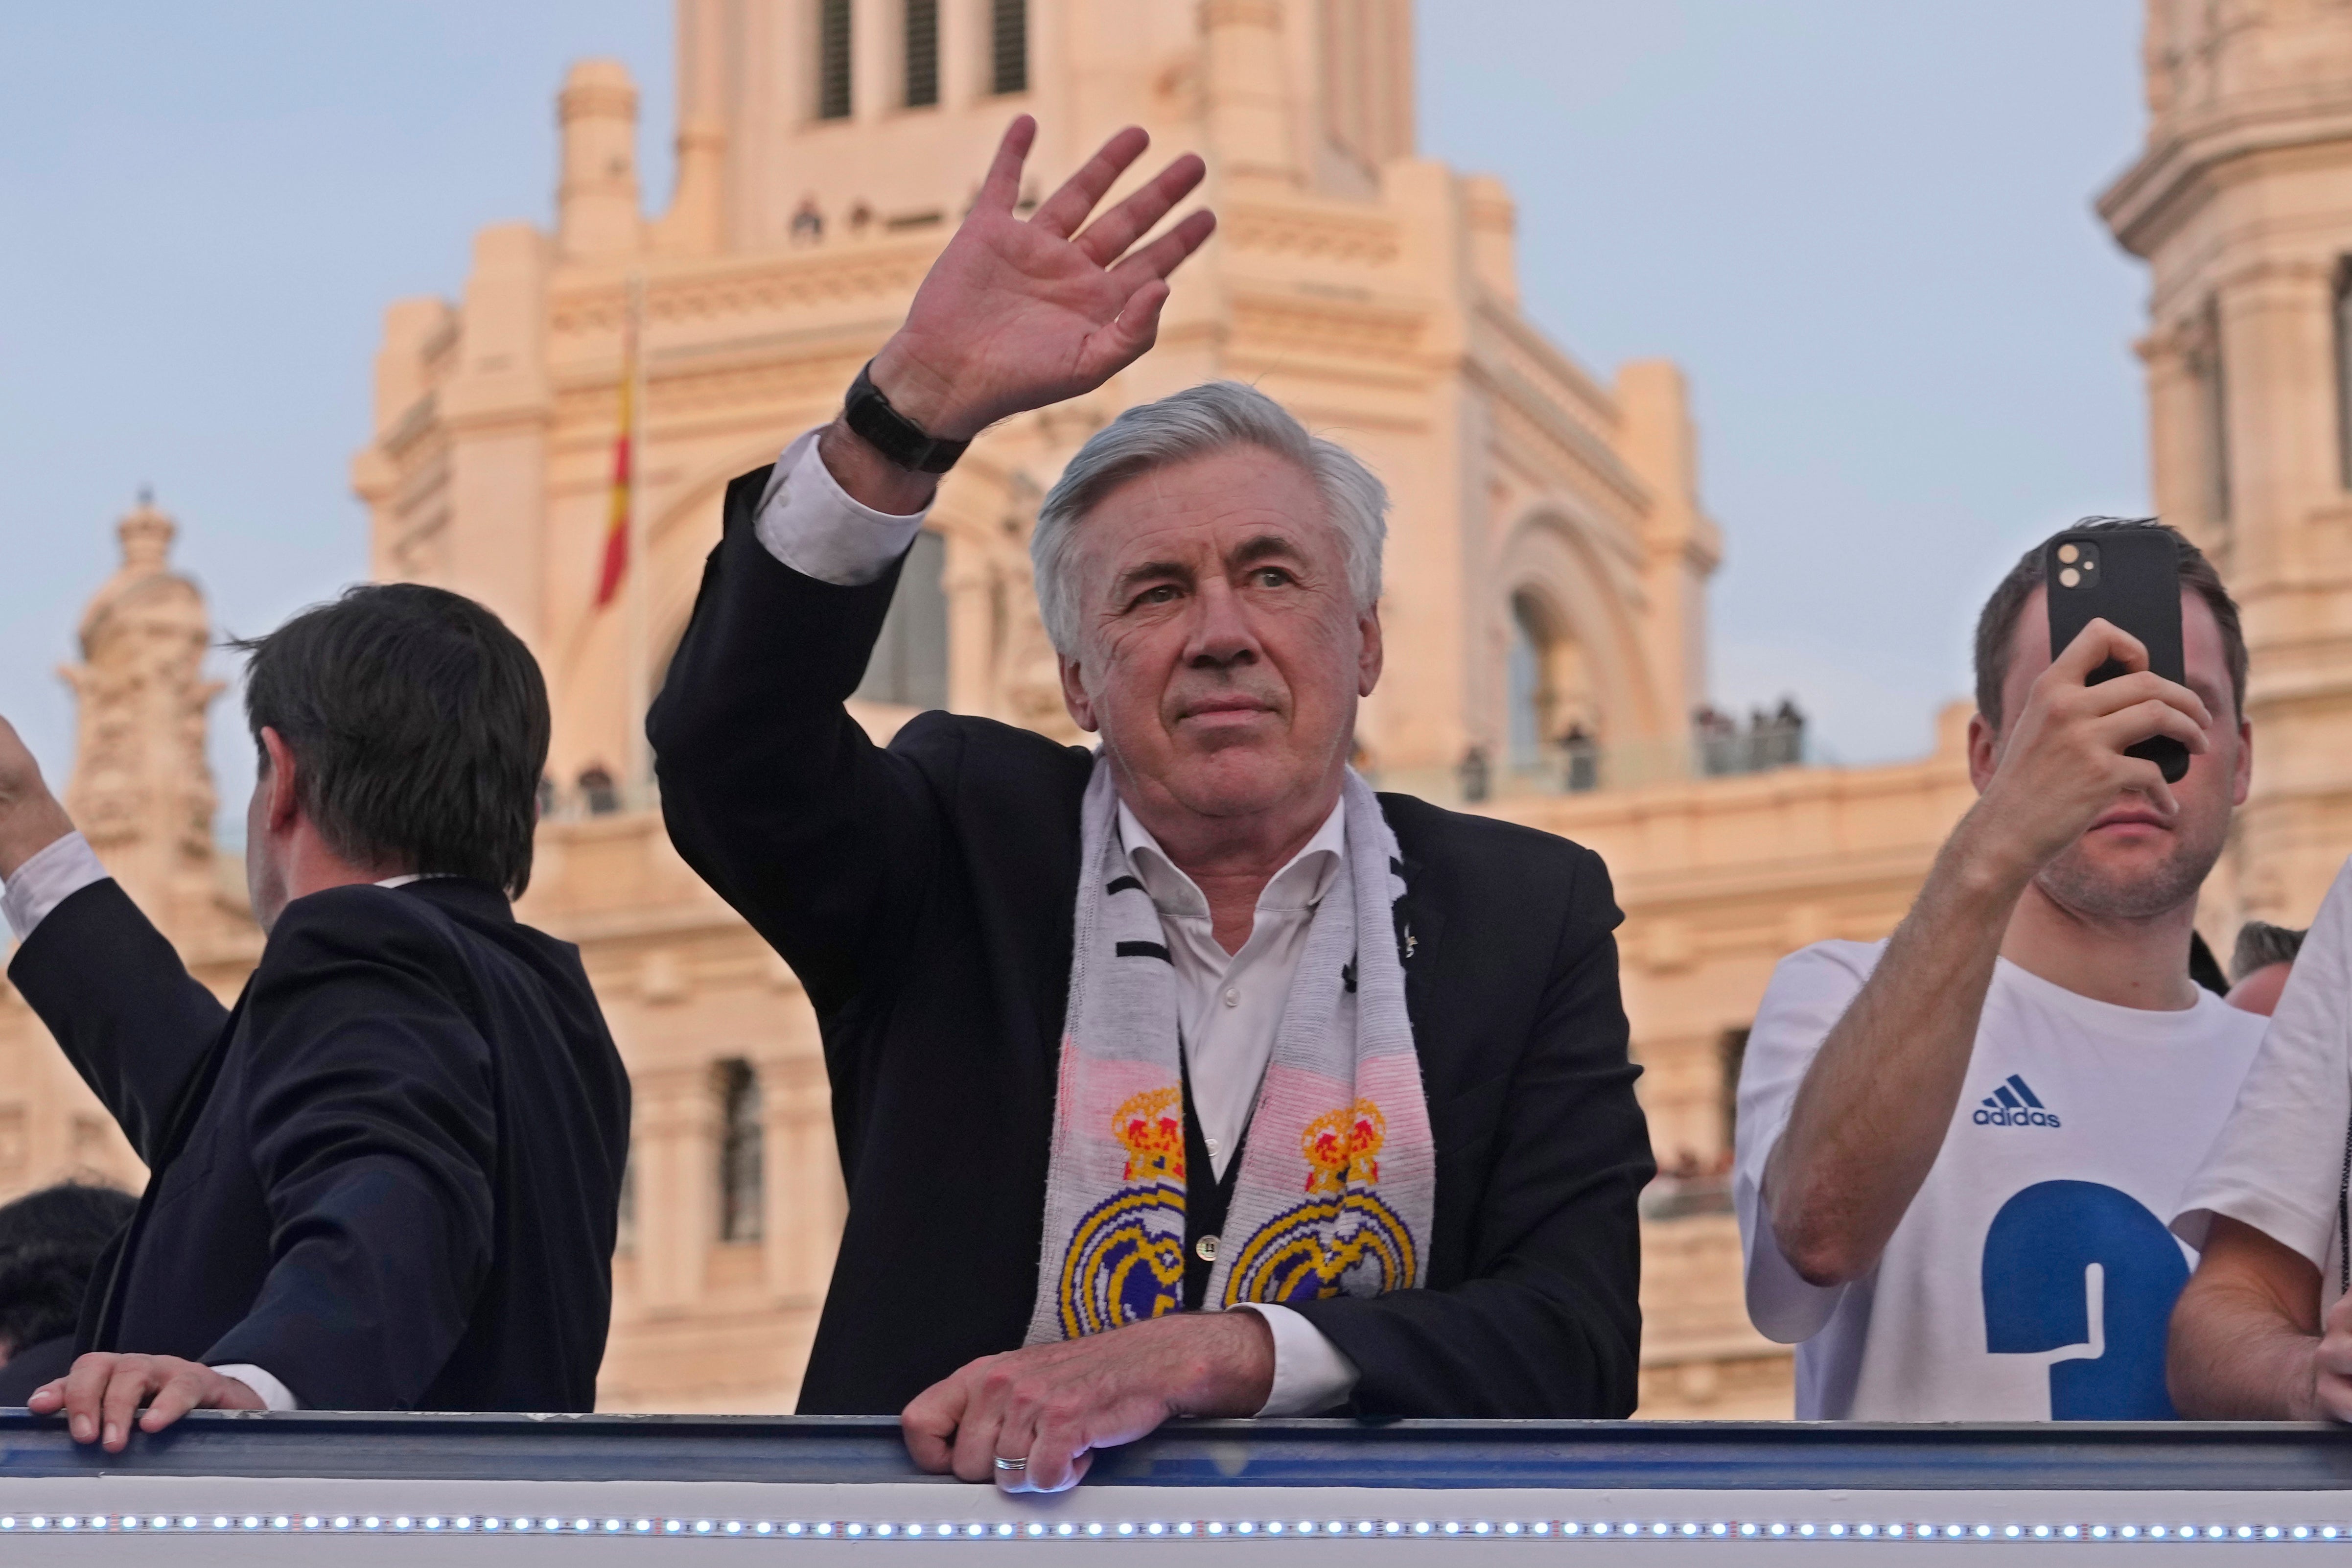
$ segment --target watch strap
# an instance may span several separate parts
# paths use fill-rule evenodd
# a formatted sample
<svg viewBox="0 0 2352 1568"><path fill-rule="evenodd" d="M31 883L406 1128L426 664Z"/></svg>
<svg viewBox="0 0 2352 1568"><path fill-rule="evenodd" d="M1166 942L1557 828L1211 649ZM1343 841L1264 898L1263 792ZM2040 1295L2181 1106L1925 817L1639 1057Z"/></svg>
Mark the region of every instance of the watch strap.
<svg viewBox="0 0 2352 1568"><path fill-rule="evenodd" d="M845 406L845 419L849 427L897 466L917 472L944 474L960 459L970 441L936 439L894 408L870 378L870 360L859 372L848 392Z"/></svg>

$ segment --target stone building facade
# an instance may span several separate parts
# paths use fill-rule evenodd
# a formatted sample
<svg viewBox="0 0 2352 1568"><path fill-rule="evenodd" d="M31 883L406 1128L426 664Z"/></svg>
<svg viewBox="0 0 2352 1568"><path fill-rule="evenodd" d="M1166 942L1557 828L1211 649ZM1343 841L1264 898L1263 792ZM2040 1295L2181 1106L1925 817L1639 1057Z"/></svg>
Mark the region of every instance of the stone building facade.
<svg viewBox="0 0 2352 1568"><path fill-rule="evenodd" d="M1026 571L1034 504L1078 442L1123 406L1212 375L1251 379L1372 463L1397 500L1383 613L1391 657L1360 737L1381 783L1571 836L1607 858L1625 911L1622 976L1663 1179L1645 1201L1643 1415L1785 1415L1790 1357L1747 1325L1724 1188L1738 1051L1772 963L1797 945L1891 931L1970 795L1957 706L1925 760L1868 770L1802 766L1794 746L1691 725L1706 697L1704 586L1722 547L1696 485L1695 440L1677 370L1651 362L1595 377L1518 311L1509 193L1413 153L1409 7L1401 0L678 0L679 181L667 213L646 216L636 182L635 89L616 64L580 65L562 88L557 221L484 230L462 299L394 304L377 360L375 430L354 463L377 577L436 582L485 599L526 637L546 668L555 705L554 790L524 917L580 944L638 1090L630 1191L602 1401L608 1409L788 1410L843 1215L815 1022L793 976L681 863L662 834L634 720L686 617L725 482L818 421L899 317L1012 112L1039 115L1033 200L1121 122L1208 155L1220 235L1180 276L1156 352L1097 395L989 431L943 487L857 708L876 734L933 705L1068 734ZM2155 264L2149 369L2158 499L2215 550L2246 602L2256 661L2257 793L2203 917L2219 947L2242 911L2303 921L2352 838L2352 766L2326 743L2352 708L2346 304L2352 223L2352 8L2337 0L2151 0L2149 148L2101 202L2120 239ZM211 984L233 989L258 944L204 836L202 600L162 562L169 524L144 508L123 523L126 564L85 618L76 815ZM0 1193L80 1168L136 1179L136 1163L12 993L0 994ZM637 559L620 601L596 606L628 322L642 342Z"/></svg>

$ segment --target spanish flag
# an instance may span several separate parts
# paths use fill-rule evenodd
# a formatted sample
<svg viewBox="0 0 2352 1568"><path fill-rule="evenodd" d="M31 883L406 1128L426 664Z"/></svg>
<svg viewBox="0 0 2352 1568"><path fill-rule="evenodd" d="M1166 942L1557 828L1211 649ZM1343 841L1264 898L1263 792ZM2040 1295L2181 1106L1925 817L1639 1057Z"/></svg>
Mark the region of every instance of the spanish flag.
<svg viewBox="0 0 2352 1568"><path fill-rule="evenodd" d="M598 610L608 605L617 593L629 566L632 496L632 468L635 416L635 393L638 348L635 314L632 310L624 329L624 352L620 387L620 420L615 445L603 565L595 602Z"/></svg>

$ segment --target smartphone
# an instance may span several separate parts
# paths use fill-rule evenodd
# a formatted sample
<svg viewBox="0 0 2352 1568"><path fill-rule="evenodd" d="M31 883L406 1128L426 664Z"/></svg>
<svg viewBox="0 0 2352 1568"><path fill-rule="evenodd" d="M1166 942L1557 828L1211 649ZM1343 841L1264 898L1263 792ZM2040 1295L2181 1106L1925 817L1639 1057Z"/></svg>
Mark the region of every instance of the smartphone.
<svg viewBox="0 0 2352 1568"><path fill-rule="evenodd" d="M2093 618L2103 618L2137 638L2147 648L2151 672L2177 683L2184 683L2180 582L2176 542L2169 534L2152 529L2070 531L2057 534L2043 548L2052 657L2063 651ZM2189 753L2180 740L2158 735L2127 748L2126 754L2157 763L2166 782L2177 784L2188 769ZM2094 685L2126 672L2122 665L2110 659L2088 676Z"/></svg>

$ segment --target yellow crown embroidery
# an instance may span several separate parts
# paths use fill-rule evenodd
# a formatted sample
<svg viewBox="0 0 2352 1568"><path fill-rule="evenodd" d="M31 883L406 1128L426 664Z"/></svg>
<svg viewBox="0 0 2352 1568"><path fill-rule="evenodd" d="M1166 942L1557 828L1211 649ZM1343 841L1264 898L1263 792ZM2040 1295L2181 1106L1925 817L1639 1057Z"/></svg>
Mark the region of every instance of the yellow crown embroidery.
<svg viewBox="0 0 2352 1568"><path fill-rule="evenodd" d="M1301 1151L1311 1169L1304 1191L1309 1194L1338 1194L1350 1182L1376 1183L1380 1174L1376 1156L1385 1139L1385 1120L1374 1101L1360 1099L1349 1108L1337 1109L1311 1121L1302 1133Z"/></svg>
<svg viewBox="0 0 2352 1568"><path fill-rule="evenodd" d="M1112 1134L1129 1152L1122 1181L1164 1176L1180 1182L1185 1179L1184 1132L1181 1114L1170 1114L1181 1101L1181 1089L1168 1087L1147 1090L1130 1097L1118 1108L1112 1120Z"/></svg>

